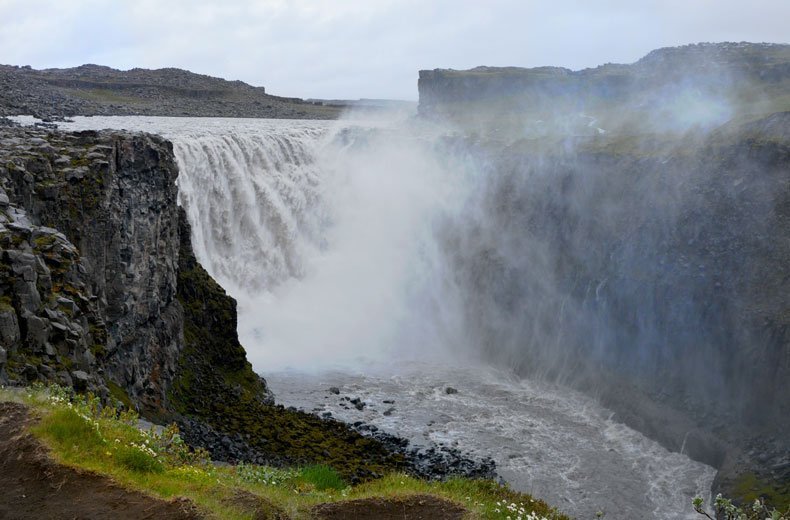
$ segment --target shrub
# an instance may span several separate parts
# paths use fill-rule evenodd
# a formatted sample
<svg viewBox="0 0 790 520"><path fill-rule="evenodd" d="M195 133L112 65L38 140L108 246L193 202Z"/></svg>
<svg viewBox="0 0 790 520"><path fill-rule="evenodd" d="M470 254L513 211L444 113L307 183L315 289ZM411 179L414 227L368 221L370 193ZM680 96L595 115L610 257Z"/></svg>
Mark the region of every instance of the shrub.
<svg viewBox="0 0 790 520"><path fill-rule="evenodd" d="M186 444L180 435L179 427L174 423L164 428L161 433L151 432L147 433L147 438L151 440L153 449L173 467L177 467L183 465L189 465L204 466L210 463L211 458L209 452L203 448L199 447L193 450Z"/></svg>
<svg viewBox="0 0 790 520"><path fill-rule="evenodd" d="M704 502L702 498L698 496L692 500L692 504L696 512L712 520L720 519L721 520L790 520L790 510L783 513L775 509L769 511L765 504L761 499L757 499L752 503L751 507L741 508L734 505L730 499L725 498L719 493L714 500L714 507L716 518L709 515L704 509Z"/></svg>

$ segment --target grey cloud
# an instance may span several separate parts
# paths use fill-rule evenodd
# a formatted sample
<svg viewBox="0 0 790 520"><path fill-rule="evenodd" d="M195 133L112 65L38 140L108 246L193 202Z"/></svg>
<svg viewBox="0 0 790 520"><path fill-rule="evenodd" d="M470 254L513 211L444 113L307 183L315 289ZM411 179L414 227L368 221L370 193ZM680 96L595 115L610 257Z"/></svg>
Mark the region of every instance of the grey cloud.
<svg viewBox="0 0 790 520"><path fill-rule="evenodd" d="M0 0L0 62L40 67L72 66L91 61L119 68L173 66L265 86L273 93L292 96L337 98L380 97L416 99L416 78L418 69L442 67L467 68L482 64L527 66L556 65L578 69L606 62L631 62L657 47L704 41L787 41L786 20L790 19L790 3L783 0L669 0L640 2L612 0L593 2L576 0L534 1L411 0L279 1L141 0L123 3L99 0L48 1Z"/></svg>

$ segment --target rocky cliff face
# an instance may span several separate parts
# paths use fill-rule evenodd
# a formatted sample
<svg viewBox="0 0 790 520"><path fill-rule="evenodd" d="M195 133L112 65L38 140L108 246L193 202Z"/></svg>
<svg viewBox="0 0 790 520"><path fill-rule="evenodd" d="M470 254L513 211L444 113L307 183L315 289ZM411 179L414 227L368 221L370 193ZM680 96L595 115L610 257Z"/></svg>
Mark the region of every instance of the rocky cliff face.
<svg viewBox="0 0 790 520"><path fill-rule="evenodd" d="M148 136L88 133L69 135L18 129L3 133L0 173L7 198L4 263L16 277L5 279L6 322L19 324L19 341L6 343L11 352L9 375L15 378L55 380L105 392L108 384L144 407L165 407L166 392L175 372L180 345L181 310L175 298L178 250L178 216L175 206L176 189L174 182L177 173L167 142ZM17 330L11 325L7 337L17 336ZM53 378L49 371L52 367L60 368Z"/></svg>
<svg viewBox="0 0 790 520"><path fill-rule="evenodd" d="M467 138L461 148L471 150L469 157L491 171L466 207L461 225L449 221L441 233L451 270L464 295L466 333L483 357L526 374L567 383L599 397L624 421L675 450L722 469L717 483L731 495L749 496L752 484L739 487L748 477L767 482L759 491L782 505L789 499L788 431L790 423L790 313L790 111L748 123L732 123L712 132L692 132L679 136L655 135L525 139L505 145Z"/></svg>
<svg viewBox="0 0 790 520"><path fill-rule="evenodd" d="M447 248L465 285L471 285L468 319L480 336L479 344L491 345L490 356L500 356L524 371L552 366L554 372L592 371L605 364L666 395L697 397L701 403L739 414L753 424L784 422L790 415L790 346L787 293L790 216L790 113L780 113L750 124L729 126L715 133L686 134L682 140L664 137L571 139L561 142L524 140L503 148L488 149L487 165L496 173L479 193L469 213L476 222L447 235ZM555 347L545 347L543 339L557 340ZM504 327L494 314L507 316Z"/></svg>

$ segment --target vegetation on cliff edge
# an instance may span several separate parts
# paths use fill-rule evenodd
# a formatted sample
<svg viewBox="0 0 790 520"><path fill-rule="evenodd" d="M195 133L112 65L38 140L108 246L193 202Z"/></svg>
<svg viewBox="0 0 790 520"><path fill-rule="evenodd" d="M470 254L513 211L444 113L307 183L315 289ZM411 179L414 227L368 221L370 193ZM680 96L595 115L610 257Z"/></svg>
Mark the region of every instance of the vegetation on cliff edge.
<svg viewBox="0 0 790 520"><path fill-rule="evenodd" d="M108 476L123 486L160 498L187 497L209 518L233 519L266 518L312 518L316 505L375 497L396 501L412 496L431 496L454 503L468 512L463 518L476 519L489 518L496 519L565 520L569 519L543 502L491 481L454 479L444 482L425 482L400 473L391 473L379 479L355 486L348 486L338 474L329 467L312 465L284 469L254 465L214 466L202 450L193 451L184 444L174 424L160 431L138 429L138 416L133 412L102 406L97 398L76 396L59 387L39 388L20 393L0 390L0 400L17 400L26 403L40 419L32 432L51 449L51 455L60 463Z"/></svg>

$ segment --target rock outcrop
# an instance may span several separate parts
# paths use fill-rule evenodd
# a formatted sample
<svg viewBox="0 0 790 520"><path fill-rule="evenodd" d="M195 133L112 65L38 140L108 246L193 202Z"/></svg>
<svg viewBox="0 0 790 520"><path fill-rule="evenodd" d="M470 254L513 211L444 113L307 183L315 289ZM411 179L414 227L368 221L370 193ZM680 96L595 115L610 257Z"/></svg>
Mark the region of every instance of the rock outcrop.
<svg viewBox="0 0 790 520"><path fill-rule="evenodd" d="M67 134L27 129L4 131L0 140L0 179L4 204L3 244L2 282L4 348L12 349L7 372L17 378L45 380L106 393L110 389L146 410L168 409L167 396L183 346L183 312L176 296L180 242L175 180L177 173L170 143L154 136L91 132Z"/></svg>

